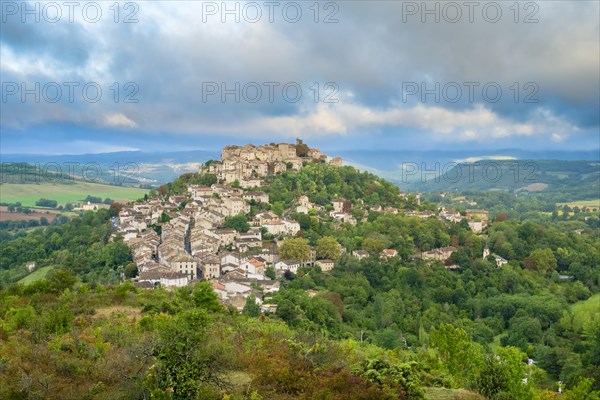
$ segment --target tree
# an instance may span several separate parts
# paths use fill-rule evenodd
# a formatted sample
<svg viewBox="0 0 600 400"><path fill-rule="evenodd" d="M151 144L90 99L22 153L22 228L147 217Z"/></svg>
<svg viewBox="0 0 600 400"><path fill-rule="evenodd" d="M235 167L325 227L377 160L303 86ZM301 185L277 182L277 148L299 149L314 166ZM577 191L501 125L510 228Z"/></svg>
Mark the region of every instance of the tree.
<svg viewBox="0 0 600 400"><path fill-rule="evenodd" d="M94 203L98 204L102 203L102 199L103 198L94 196L88 195L87 196L83 201L86 202Z"/></svg>
<svg viewBox="0 0 600 400"><path fill-rule="evenodd" d="M472 341L467 333L463 329L454 327L450 324L444 324L430 333L430 342L433 347L437 348L445 365L450 373L458 378L466 378L468 373L477 367L480 362L481 354Z"/></svg>
<svg viewBox="0 0 600 400"><path fill-rule="evenodd" d="M275 202L272 206L272 211L277 215L281 217L282 216L285 209L285 207L283 203L281 202Z"/></svg>
<svg viewBox="0 0 600 400"><path fill-rule="evenodd" d="M49 283L50 290L56 293L60 293L67 289L72 287L75 283L76 279L72 272L64 268L56 268L48 272L46 279Z"/></svg>
<svg viewBox="0 0 600 400"><path fill-rule="evenodd" d="M153 351L157 361L155 367L151 369L146 379L146 384L153 398L193 399L205 398L202 394L202 389L225 387L224 373L228 366L227 354L216 339L218 335L210 331L212 321L209 315L203 310L189 310L181 313L167 322L159 331L159 340ZM172 397L165 397L170 392Z"/></svg>
<svg viewBox="0 0 600 400"><path fill-rule="evenodd" d="M526 376L527 366L523 361L528 357L518 349L513 347L499 347L496 354L487 354L481 371L475 382L477 388L480 393L490 400L501 400L506 399L523 400L527 400L532 398L530 383L524 385L523 380Z"/></svg>
<svg viewBox="0 0 600 400"><path fill-rule="evenodd" d="M276 278L276 274L275 270L272 266L268 266L265 273L270 279L275 280Z"/></svg>
<svg viewBox="0 0 600 400"><path fill-rule="evenodd" d="M362 361L361 369L361 373L366 380L383 388L395 389L402 398L407 398L416 400L425 398L425 394L419 379L418 368L417 363L413 362L402 364L392 364L388 361L380 358Z"/></svg>
<svg viewBox="0 0 600 400"><path fill-rule="evenodd" d="M293 219L296 220L299 224L301 229L304 230L309 230L311 227L311 223L312 221L310 216L306 214L298 213L293 214Z"/></svg>
<svg viewBox="0 0 600 400"><path fill-rule="evenodd" d="M199 183L206 186L211 186L219 181L215 174L202 174L199 179Z"/></svg>
<svg viewBox="0 0 600 400"><path fill-rule="evenodd" d="M302 262L307 261L310 257L310 252L311 250L307 240L302 238L289 238L285 239L280 248L280 258L286 260L296 260Z"/></svg>
<svg viewBox="0 0 600 400"><path fill-rule="evenodd" d="M576 386L569 390L566 390L564 394L564 400L600 400L600 391L595 391L592 389L594 381L592 378L580 378Z"/></svg>
<svg viewBox="0 0 600 400"><path fill-rule="evenodd" d="M557 261L551 249L547 248L537 248L532 251L529 257L524 261L524 265L528 268L541 272L545 273L549 273L556 270L557 265Z"/></svg>
<svg viewBox="0 0 600 400"><path fill-rule="evenodd" d="M52 200L43 198L40 198L35 204L36 206L43 207L56 208L58 204L56 200Z"/></svg>
<svg viewBox="0 0 600 400"><path fill-rule="evenodd" d="M336 239L330 236L325 236L317 241L317 257L334 260L338 260L340 256L340 246Z"/></svg>
<svg viewBox="0 0 600 400"><path fill-rule="evenodd" d="M373 256L378 256L381 251L387 247L385 241L381 240L382 239L369 238L365 238L363 241L362 245L362 249L367 251L368 252Z"/></svg>
<svg viewBox="0 0 600 400"><path fill-rule="evenodd" d="M509 335L501 340L504 346L509 345L517 347L524 351L527 350L528 343L536 343L540 341L542 337L542 328L538 319L527 316L514 316L510 322Z"/></svg>
<svg viewBox="0 0 600 400"><path fill-rule="evenodd" d="M249 295L246 300L246 302L241 313L247 316L256 318L257 317L261 314L261 310L259 305L256 303L256 299L254 295Z"/></svg>
<svg viewBox="0 0 600 400"><path fill-rule="evenodd" d="M250 226L247 219L245 215L240 214L235 216L227 217L226 216L224 225L225 227L237 230L239 232L246 232L249 230Z"/></svg>
<svg viewBox="0 0 600 400"><path fill-rule="evenodd" d="M170 221L171 219L171 218L167 213L163 211L158 221L160 223L166 223Z"/></svg>
<svg viewBox="0 0 600 400"><path fill-rule="evenodd" d="M508 218L507 214L505 213L499 213L495 218L495 222L502 222L507 220Z"/></svg>
<svg viewBox="0 0 600 400"><path fill-rule="evenodd" d="M196 284L192 291L192 295L193 301L196 306L208 311L215 312L221 311L223 308L221 304L218 300L218 297L214 290L209 282L204 281Z"/></svg>
<svg viewBox="0 0 600 400"><path fill-rule="evenodd" d="M136 264L132 262L126 265L123 269L123 273L124 273L126 278L132 278L137 276L138 274L138 269Z"/></svg>

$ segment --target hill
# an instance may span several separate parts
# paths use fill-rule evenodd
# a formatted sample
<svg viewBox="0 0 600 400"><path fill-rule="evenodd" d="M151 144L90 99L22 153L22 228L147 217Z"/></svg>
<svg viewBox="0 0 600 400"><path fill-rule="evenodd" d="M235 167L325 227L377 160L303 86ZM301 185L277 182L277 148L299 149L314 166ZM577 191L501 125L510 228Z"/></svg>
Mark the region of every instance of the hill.
<svg viewBox="0 0 600 400"><path fill-rule="evenodd" d="M9 204L21 203L24 207L34 207L40 198L57 201L57 205L64 205L68 203L82 203L89 196L103 200L107 198L123 202L136 200L144 196L149 190L123 185L110 185L97 173L100 169L73 168L63 171L58 164L47 165L45 169L36 164L22 163L10 163L2 162L0 166L0 203Z"/></svg>
<svg viewBox="0 0 600 400"><path fill-rule="evenodd" d="M374 174L322 163L310 163L299 169L266 175L259 188L243 189L222 185L202 187L218 178L209 174L187 174L151 192L151 198L136 208L161 210L158 220L125 241L116 230L119 216L128 217L129 209L118 206L87 213L64 224L4 238L0 258L0 351L8 352L9 363L0 379L0 396L15 397L23 390L34 390L43 397L80 398L86 397L208 399L410 399L478 398L527 400L553 398L558 379L566 384L565 400L583 398L577 393L597 394L599 325L589 324L583 331L567 310L581 316L593 308L582 302L599 292L598 213L555 218L532 206L521 213L520 197L503 193L515 201L513 214L491 219L482 232L474 232L466 220L441 218L438 203L422 202ZM132 282L119 283L138 274L129 244L159 247L157 252L187 240L176 229L212 233L245 232L267 213L300 227L293 233L271 233L258 222L251 235L261 235L256 249L233 248L230 244L218 244L211 252L250 259L266 248L283 261L296 257L309 262L285 273L264 258L269 278L251 278L238 270L179 288L138 289ZM232 214L205 228L200 202L217 212L228 210L225 203L245 195L254 197L244 202L244 215ZM14 284L27 274L24 264L35 260L38 268L53 267L44 278L24 285ZM213 286L220 295L241 286L238 308L227 297L218 302ZM23 372L36 384L24 388L18 385ZM335 264L327 270L312 263L315 259ZM164 247L156 231L172 236ZM151 248L146 263L157 263ZM264 289L263 282L277 286L277 290ZM301 212L300 201L311 206ZM215 241L199 234L206 243Z"/></svg>
<svg viewBox="0 0 600 400"><path fill-rule="evenodd" d="M456 164L436 177L431 175L427 176L420 171L416 173L421 179L411 185L421 191L432 192L492 191L504 191L516 193L523 192L535 192L554 197L556 201L592 200L597 199L600 192L600 163L591 161L532 160L483 160L476 163L462 163Z"/></svg>
<svg viewBox="0 0 600 400"><path fill-rule="evenodd" d="M84 180L89 176L94 182L118 185L151 187L172 181L185 172L196 172L202 162L215 158L218 153L213 151L195 150L188 151L152 153L138 151L91 154L63 155L15 154L2 154L2 170L24 163L34 166L45 174L59 171L64 178L72 178Z"/></svg>

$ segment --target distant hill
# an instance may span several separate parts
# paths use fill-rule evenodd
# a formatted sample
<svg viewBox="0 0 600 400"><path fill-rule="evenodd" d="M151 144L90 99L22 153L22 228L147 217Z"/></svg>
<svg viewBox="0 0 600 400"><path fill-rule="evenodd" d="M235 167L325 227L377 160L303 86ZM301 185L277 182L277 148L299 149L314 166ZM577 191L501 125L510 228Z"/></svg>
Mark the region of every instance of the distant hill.
<svg viewBox="0 0 600 400"><path fill-rule="evenodd" d="M108 198L119 201L130 201L143 197L149 190L125 185L114 185L108 184L109 180L99 178L97 171L101 168L97 166L88 169L71 165L71 169L60 170L60 164L46 164L45 169L41 164L17 163L0 163L0 202L8 204L14 204L18 202L27 207L33 207L39 199L43 198L57 201L58 205L83 203L87 196L97 197L103 200ZM89 179L82 179L83 175Z"/></svg>
<svg viewBox="0 0 600 400"><path fill-rule="evenodd" d="M600 161L600 157L598 149L587 151L546 151L542 152L513 149L497 149L499 150L480 151L482 150L440 151L424 150L420 151L408 150L350 150L335 152L343 157L345 163L376 174L399 185L403 188L424 190L421 186L421 175L426 175L429 179L448 171L457 163L466 163L481 160L512 160L521 162L528 160L545 160L578 161L585 160ZM417 173L411 173L415 168Z"/></svg>
<svg viewBox="0 0 600 400"><path fill-rule="evenodd" d="M477 163L460 163L455 165L439 177L423 176L421 181L413 182L411 186L418 190L426 192L439 191L455 191L460 192L468 190L479 191L486 191L499 190L517 193L522 192L535 192L558 195L571 200L598 199L600 191L600 163L593 161L535 160L483 160Z"/></svg>
<svg viewBox="0 0 600 400"><path fill-rule="evenodd" d="M82 179L87 178L97 183L104 183L128 186L140 186L151 187L172 181L183 173L197 171L201 163L221 156L216 151L190 150L191 151L156 153L136 152L120 152L95 154L63 155L13 154L2 155L2 168L5 169L15 163L26 163L34 165L43 172L60 172L63 176L71 175Z"/></svg>

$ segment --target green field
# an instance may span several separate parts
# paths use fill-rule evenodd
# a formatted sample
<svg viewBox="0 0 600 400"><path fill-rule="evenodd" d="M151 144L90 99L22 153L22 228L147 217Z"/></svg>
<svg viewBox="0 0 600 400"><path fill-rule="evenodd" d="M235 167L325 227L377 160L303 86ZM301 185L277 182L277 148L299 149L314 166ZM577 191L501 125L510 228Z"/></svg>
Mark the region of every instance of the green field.
<svg viewBox="0 0 600 400"><path fill-rule="evenodd" d="M576 303L571 306L571 310L573 313L573 327L578 330L582 328L588 322L600 319L600 294L597 294L584 301L581 301Z"/></svg>
<svg viewBox="0 0 600 400"><path fill-rule="evenodd" d="M35 206L35 202L41 198L56 200L59 204L74 203L80 202L89 195L104 198L110 198L116 201L127 201L136 200L143 197L149 191L145 189L108 185L96 183L78 181L72 184L59 184L53 183L31 184L18 184L6 183L0 185L0 202L11 203L21 202L23 206Z"/></svg>
<svg viewBox="0 0 600 400"><path fill-rule="evenodd" d="M600 199L595 199L597 200L588 200L576 201L565 203L557 203L557 206L561 207L565 205L566 204L570 206L570 207L574 207L576 206L581 208L582 207L590 207L594 206L596 207L600 207Z"/></svg>
<svg viewBox="0 0 600 400"><path fill-rule="evenodd" d="M21 279L18 283L24 284L27 285L32 283L41 279L44 279L50 270L54 268L53 266L46 266L48 267L43 267L36 270L30 274Z"/></svg>

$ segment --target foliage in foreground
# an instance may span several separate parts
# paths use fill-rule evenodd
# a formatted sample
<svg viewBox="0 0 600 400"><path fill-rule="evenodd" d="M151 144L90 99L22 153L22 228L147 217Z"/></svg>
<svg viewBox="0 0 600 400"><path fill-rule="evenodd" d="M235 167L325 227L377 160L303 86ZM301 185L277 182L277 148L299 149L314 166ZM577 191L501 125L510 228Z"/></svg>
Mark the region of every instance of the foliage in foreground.
<svg viewBox="0 0 600 400"><path fill-rule="evenodd" d="M73 287L74 281L68 274L52 276L53 282L29 286L14 285L0 292L0 398L8 399L293 399L424 399L425 386L452 387L462 386L481 393L490 399L553 399L551 392L540 390L537 384L544 374L541 369L528 367L523 361L525 354L513 347L500 348L497 352L491 352L474 343L462 329L443 324L432 333L430 349L387 350L374 345L348 340L331 340L316 332L292 328L270 317L249 318L223 307L207 282L169 292L160 289L139 291L128 283L112 287L82 285ZM598 399L588 378L567 391L565 398ZM526 385L521 382L526 373L530 378Z"/></svg>
<svg viewBox="0 0 600 400"><path fill-rule="evenodd" d="M15 285L0 291L0 398L7 399L222 399L286 399L295 398L378 399L423 398L416 365L402 362L379 348L371 355L352 342L333 342L318 334L292 330L282 323L268 318L250 319L222 307L208 282L170 292L159 290L139 291L128 283L114 287L82 285L72 289L74 281L63 275L50 285L25 286Z"/></svg>

